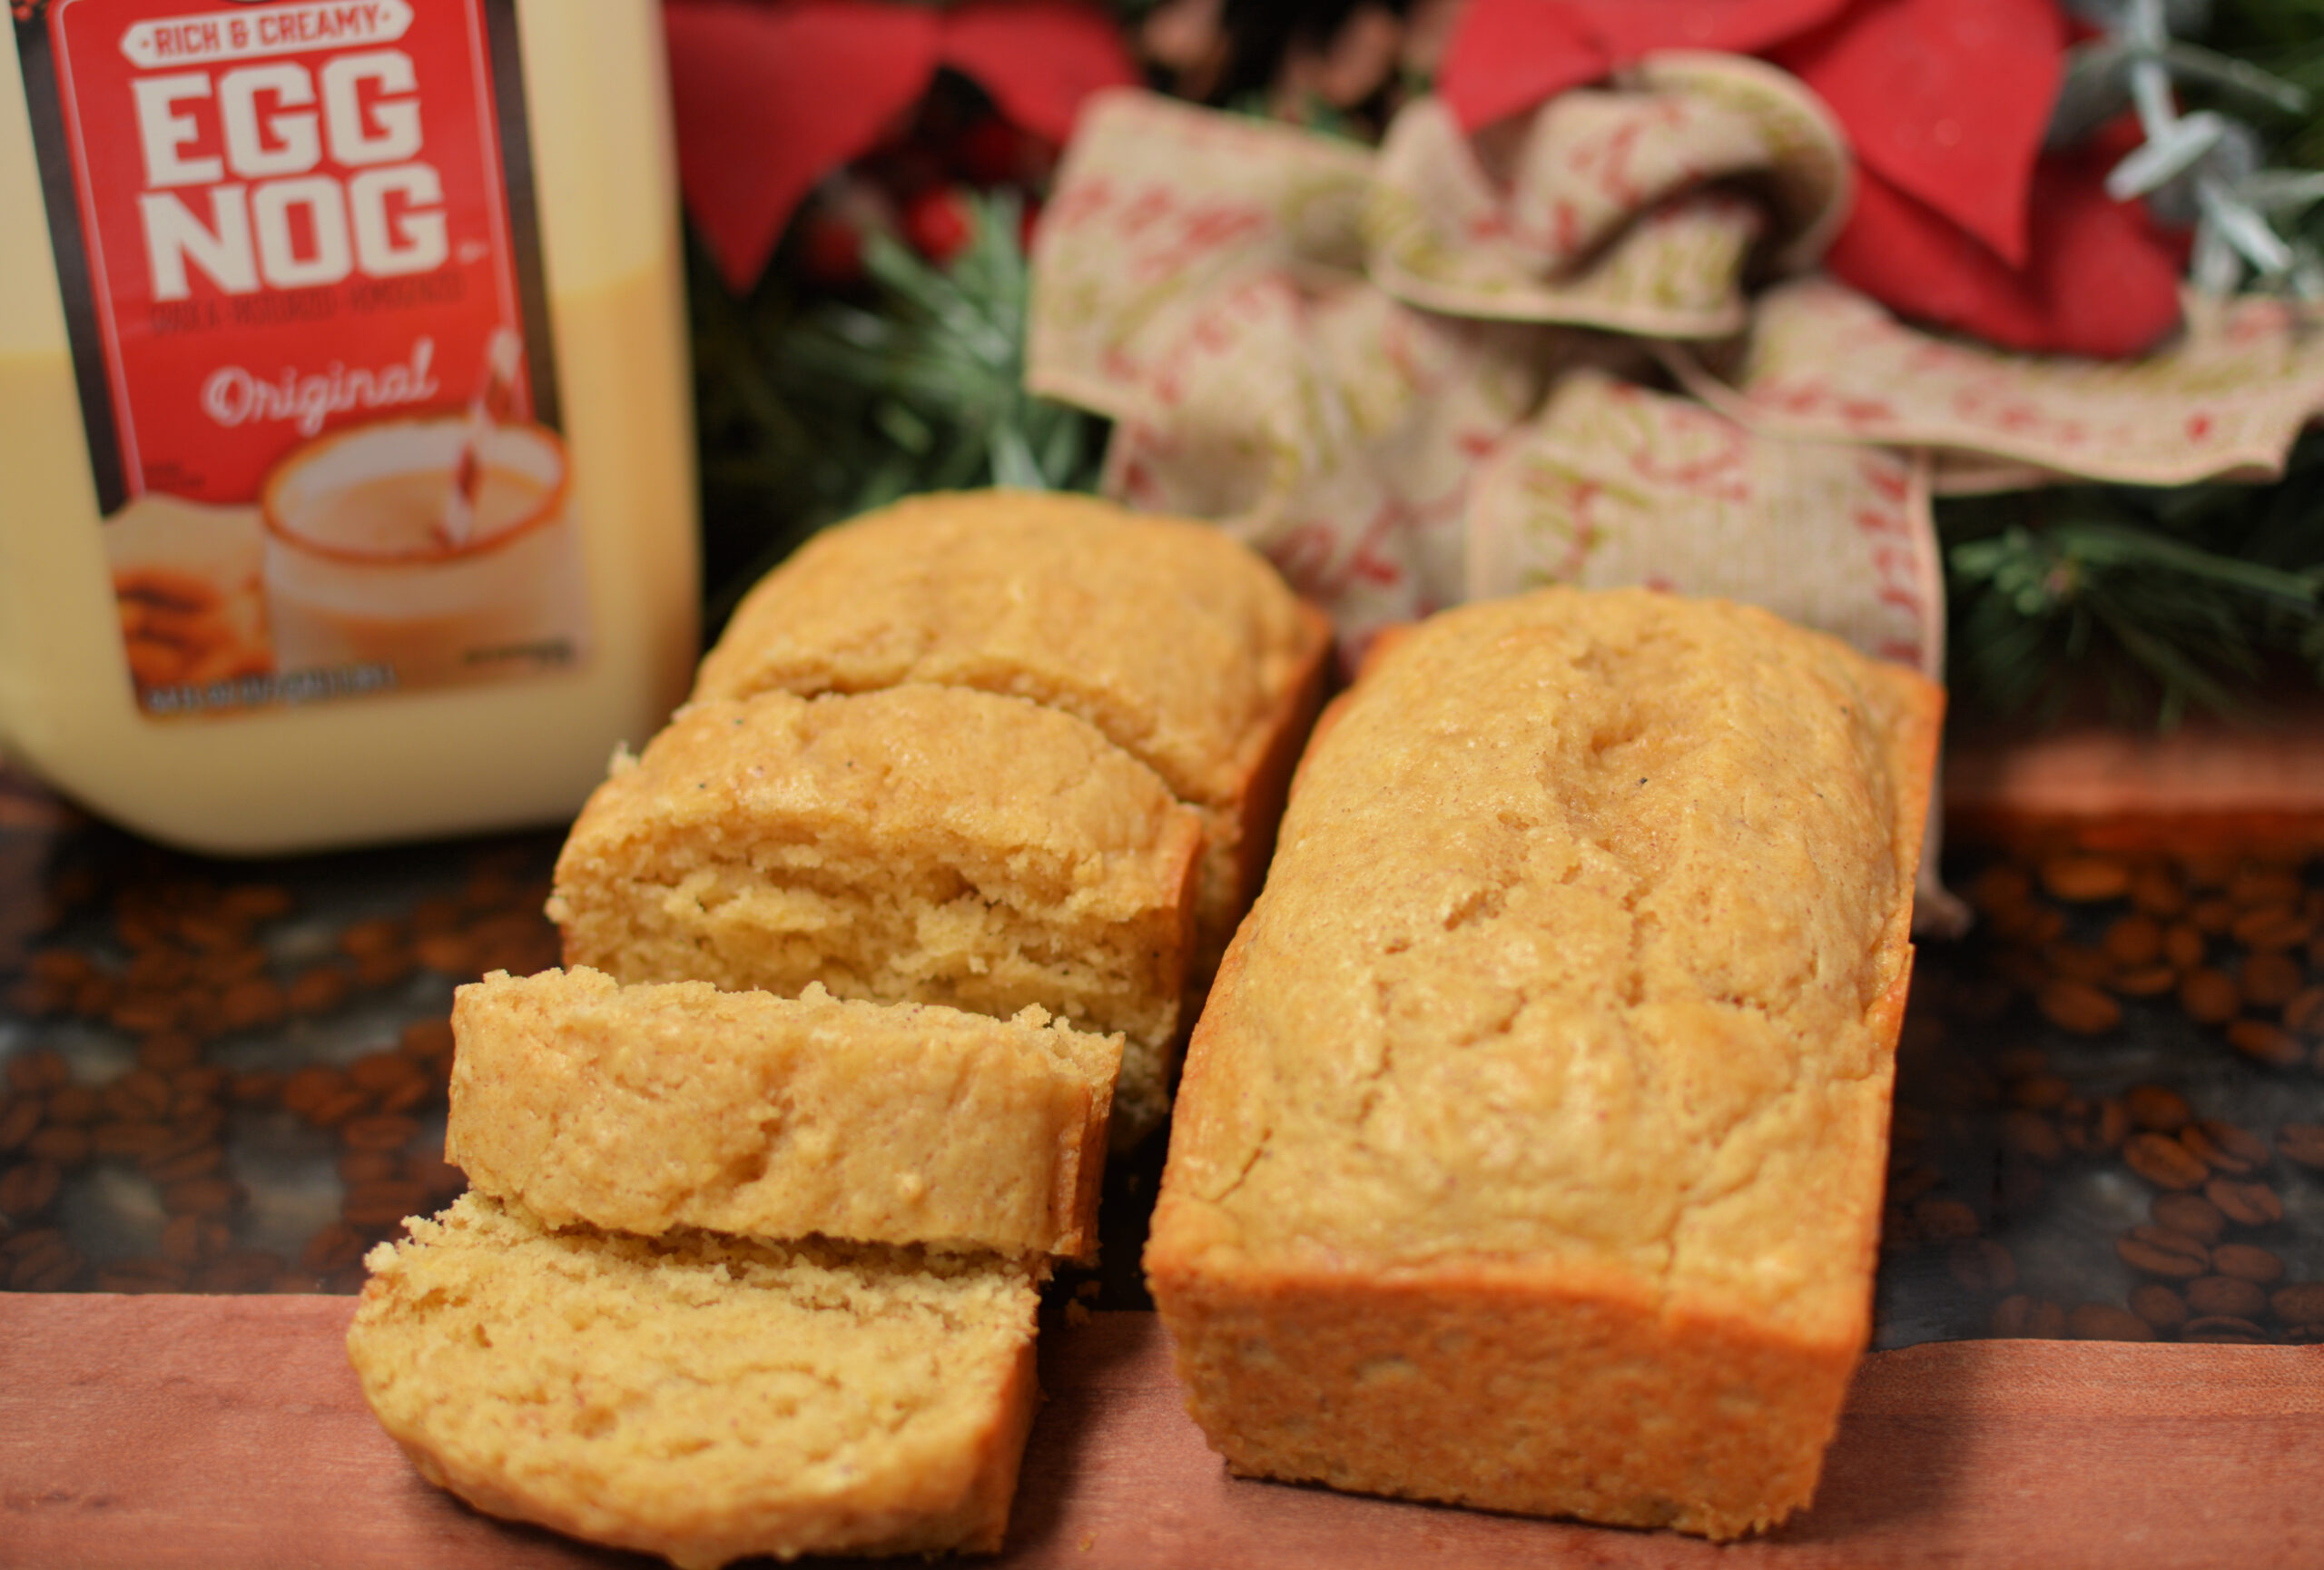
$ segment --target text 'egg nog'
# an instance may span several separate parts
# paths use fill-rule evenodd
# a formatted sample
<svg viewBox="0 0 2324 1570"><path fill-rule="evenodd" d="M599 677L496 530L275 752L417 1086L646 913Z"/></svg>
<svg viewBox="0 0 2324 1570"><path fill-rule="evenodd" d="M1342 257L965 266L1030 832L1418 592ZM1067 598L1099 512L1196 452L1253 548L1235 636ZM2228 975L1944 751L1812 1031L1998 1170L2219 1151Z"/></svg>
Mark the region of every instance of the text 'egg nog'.
<svg viewBox="0 0 2324 1570"><path fill-rule="evenodd" d="M61 788L125 825L199 850L271 852L550 821L574 812L619 742L643 742L683 691L695 650L696 543L675 203L657 5L640 0L16 0L0 66L0 744Z"/></svg>

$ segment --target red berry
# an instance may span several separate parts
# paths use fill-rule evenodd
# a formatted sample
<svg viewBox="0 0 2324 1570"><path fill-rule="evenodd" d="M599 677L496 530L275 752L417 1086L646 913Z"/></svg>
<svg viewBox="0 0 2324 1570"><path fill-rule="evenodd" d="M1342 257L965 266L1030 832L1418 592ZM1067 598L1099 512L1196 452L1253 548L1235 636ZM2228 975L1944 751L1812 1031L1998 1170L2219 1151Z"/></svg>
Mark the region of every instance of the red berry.
<svg viewBox="0 0 2324 1570"><path fill-rule="evenodd" d="M922 256L940 265L949 262L969 245L973 234L973 221L965 200L957 190L937 187L914 197L905 209L902 224L904 237Z"/></svg>
<svg viewBox="0 0 2324 1570"><path fill-rule="evenodd" d="M967 179L980 185L991 185L1019 177L1023 171L1025 150L1022 134L998 116L988 115L972 124L958 139L953 149L955 168Z"/></svg>
<svg viewBox="0 0 2324 1570"><path fill-rule="evenodd" d="M863 237L861 230L835 213L819 208L802 215L799 251L801 269L810 281L827 285L848 285L863 278Z"/></svg>

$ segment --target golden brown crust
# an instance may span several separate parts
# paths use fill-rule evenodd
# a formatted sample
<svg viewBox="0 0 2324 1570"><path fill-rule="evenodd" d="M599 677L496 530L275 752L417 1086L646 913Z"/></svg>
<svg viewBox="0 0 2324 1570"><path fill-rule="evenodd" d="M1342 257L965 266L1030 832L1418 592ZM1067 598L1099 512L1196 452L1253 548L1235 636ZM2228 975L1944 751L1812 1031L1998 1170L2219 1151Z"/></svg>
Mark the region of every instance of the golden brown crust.
<svg viewBox="0 0 2324 1570"><path fill-rule="evenodd" d="M1238 1468L1363 1488L1734 1536L1807 1503L1852 1364L1866 1341L1894 1045L1910 973L1910 898L1942 696L1926 684L1754 611L1650 595L1552 592L1459 610L1386 644L1324 719L1295 783L1269 884L1230 950L1191 1044L1146 1268L1206 1433Z"/></svg>
<svg viewBox="0 0 2324 1570"><path fill-rule="evenodd" d="M1203 819L1206 844L1189 976L1197 996L1265 869L1285 771L1297 755L1332 657L1329 619L1294 595L1258 554L1206 522L1132 513L1093 497L993 490L917 496L820 534L750 591L699 670L694 698L739 698L778 689L804 696L924 683L1010 694L1081 719L1149 767Z"/></svg>
<svg viewBox="0 0 2324 1570"><path fill-rule="evenodd" d="M578 1222L652 1237L682 1227L778 1239L811 1236L1018 1254L1095 1255L1096 1211L1121 1038L1083 1035L1036 1013L1006 1022L932 1005L840 1002L814 985L798 1001L691 982L625 986L585 967L516 979L499 972L458 991L447 1154L479 1190L517 1202L553 1227Z"/></svg>
<svg viewBox="0 0 2324 1570"><path fill-rule="evenodd" d="M991 1259L815 1243L777 1245L692 1232L653 1242L579 1228L560 1233L474 1194L434 1221L411 1221L412 1240L379 1249L347 1344L368 1401L423 1475L487 1513L665 1556L687 1570L709 1570L743 1556L991 1551L1003 1537L1020 1455L1037 1397L1033 1356L1036 1295L1028 1269Z"/></svg>
<svg viewBox="0 0 2324 1570"><path fill-rule="evenodd" d="M696 980L790 995L816 982L841 997L938 1003L1003 1018L1039 1005L1086 1028L1128 1038L1114 1111L1118 1137L1136 1138L1161 1119L1177 1045L1202 828L1155 774L1079 720L1022 699L977 690L916 685L805 700L783 692L694 704L592 795L561 852L550 913L563 933L565 960L631 982Z"/></svg>

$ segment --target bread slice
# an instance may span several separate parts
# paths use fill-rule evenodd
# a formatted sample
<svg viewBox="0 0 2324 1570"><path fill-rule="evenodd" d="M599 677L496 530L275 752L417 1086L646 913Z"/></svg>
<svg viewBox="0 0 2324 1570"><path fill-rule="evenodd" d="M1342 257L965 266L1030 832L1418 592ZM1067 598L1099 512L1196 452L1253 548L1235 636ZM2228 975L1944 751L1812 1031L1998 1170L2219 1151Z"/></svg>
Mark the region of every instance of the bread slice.
<svg viewBox="0 0 2324 1570"><path fill-rule="evenodd" d="M1005 1022L935 1005L841 1002L812 982L798 1001L688 982L627 986L586 968L517 979L498 972L457 991L447 1155L480 1190L513 1200L553 1227L576 1222L651 1236L686 1227L773 1238L822 1237L1005 1253L1088 1257L1097 1249L1096 1216L1121 1039L1078 1033L1035 1009Z"/></svg>
<svg viewBox="0 0 2324 1570"><path fill-rule="evenodd" d="M751 590L699 670L695 697L742 698L763 692L862 692L920 682L1012 694L1080 718L1156 772L1202 819L1206 842L1189 980L1199 993L1265 874L1286 777L1315 714L1332 646L1328 619L1295 596L1265 558L1208 522L1132 513L1098 498L1003 490L918 496L819 534Z"/></svg>
<svg viewBox="0 0 2324 1570"><path fill-rule="evenodd" d="M1293 788L1275 863L1195 1030L1145 1266L1199 1423L1236 1471L1363 1490L1730 1537L1776 1522L1808 1502L1868 1325L1895 1049L1911 971L1911 901L1943 695L1919 677L1749 608L1645 592L1549 591L1447 611L1392 644L1326 716Z"/></svg>
<svg viewBox="0 0 2324 1570"><path fill-rule="evenodd" d="M1083 1028L1127 1038L1113 1114L1116 1139L1136 1139L1162 1118L1177 1053L1200 824L1156 775L1081 721L1017 696L916 684L862 694L802 698L784 692L692 704L592 795L562 849L549 912L563 931L565 959L630 982L704 980L727 990L796 994L818 982L837 997L938 1003L1004 1019L1037 1004Z"/></svg>
<svg viewBox="0 0 2324 1570"><path fill-rule="evenodd" d="M998 1550L1035 1403L1035 1289L1029 1268L995 1258L811 1242L779 1245L684 1232L652 1240L586 1229L556 1232L493 1199L471 1192L438 1219L409 1220L409 1240L379 1246L347 1345L367 1397L384 1426L425 1476L485 1512L665 1557L684 1570L710 1570L743 1556Z"/></svg>

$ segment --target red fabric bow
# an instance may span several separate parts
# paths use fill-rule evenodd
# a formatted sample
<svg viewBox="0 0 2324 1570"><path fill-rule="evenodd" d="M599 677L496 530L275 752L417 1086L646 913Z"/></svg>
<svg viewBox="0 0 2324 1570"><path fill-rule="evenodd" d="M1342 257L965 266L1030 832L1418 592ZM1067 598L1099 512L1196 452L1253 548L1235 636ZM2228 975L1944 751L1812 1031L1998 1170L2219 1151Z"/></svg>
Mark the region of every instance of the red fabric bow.
<svg viewBox="0 0 2324 1570"><path fill-rule="evenodd" d="M1848 222L1825 260L1832 273L1901 313L2013 348L2113 356L2145 351L2178 323L2181 248L2133 205L2114 202L2102 193L2103 161L2085 155L2042 155L2041 143L2063 68L2068 25L2053 0L1472 0L1449 50L1438 86L1464 125L1472 130L1617 69L1656 49L1707 48L1762 54L1801 78L1826 101L1848 134L1858 160L1859 191Z"/></svg>
<svg viewBox="0 0 2324 1570"><path fill-rule="evenodd" d="M940 65L976 80L1011 123L1057 143L1065 142L1082 100L1099 88L1136 83L1139 75L1112 21L1080 0L975 0L942 9L878 0L665 0L664 14L669 52L680 181L687 209L727 284L740 294L755 284L794 209L824 174L878 146L896 117L920 100Z"/></svg>

